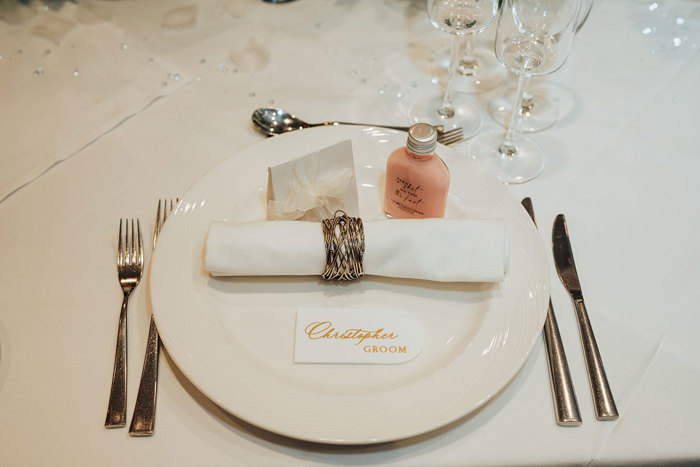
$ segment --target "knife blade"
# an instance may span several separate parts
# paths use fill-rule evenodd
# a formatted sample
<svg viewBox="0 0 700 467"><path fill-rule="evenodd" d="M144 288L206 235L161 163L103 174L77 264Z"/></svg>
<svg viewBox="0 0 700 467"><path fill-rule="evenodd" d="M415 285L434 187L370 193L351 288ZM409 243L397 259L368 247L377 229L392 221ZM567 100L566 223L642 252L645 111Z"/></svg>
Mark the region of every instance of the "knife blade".
<svg viewBox="0 0 700 467"><path fill-rule="evenodd" d="M579 426L582 422L566 356L555 314L550 299L544 326L543 333L548 365L556 419L557 424L563 426ZM527 196L521 202L536 226L536 221L531 199Z"/></svg>
<svg viewBox="0 0 700 467"><path fill-rule="evenodd" d="M581 287L571 248L566 220L564 214L559 214L555 220L552 232L552 243L554 262L560 280L569 293L573 302L578 324L597 420L614 420L619 417L615 402L610 387L583 298Z"/></svg>

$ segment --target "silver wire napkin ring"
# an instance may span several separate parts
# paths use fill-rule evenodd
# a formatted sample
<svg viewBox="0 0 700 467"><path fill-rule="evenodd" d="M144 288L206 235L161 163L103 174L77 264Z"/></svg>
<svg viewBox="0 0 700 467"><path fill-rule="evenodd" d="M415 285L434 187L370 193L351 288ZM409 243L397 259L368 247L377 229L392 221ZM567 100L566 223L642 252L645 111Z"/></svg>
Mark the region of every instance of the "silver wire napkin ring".
<svg viewBox="0 0 700 467"><path fill-rule="evenodd" d="M365 243L362 219L358 217L349 217L343 210L339 210L334 213L334 217L322 220L322 225L326 254L326 259L322 277L326 280L354 280L364 276L363 259L365 248Z"/></svg>

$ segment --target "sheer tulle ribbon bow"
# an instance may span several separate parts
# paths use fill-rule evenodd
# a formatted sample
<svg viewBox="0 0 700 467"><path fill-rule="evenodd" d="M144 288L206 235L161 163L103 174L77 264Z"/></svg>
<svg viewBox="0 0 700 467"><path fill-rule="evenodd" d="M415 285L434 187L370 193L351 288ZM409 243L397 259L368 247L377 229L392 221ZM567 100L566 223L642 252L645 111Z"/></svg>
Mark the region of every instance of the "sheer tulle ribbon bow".
<svg viewBox="0 0 700 467"><path fill-rule="evenodd" d="M353 178L353 171L346 168L332 173L319 179L319 163L318 156L297 161L293 165L293 178L289 186L286 199L282 201L271 200L268 204L268 219L283 220L293 220L300 219L310 221L319 221L326 218L332 217L335 211L343 208L343 197L348 185Z"/></svg>

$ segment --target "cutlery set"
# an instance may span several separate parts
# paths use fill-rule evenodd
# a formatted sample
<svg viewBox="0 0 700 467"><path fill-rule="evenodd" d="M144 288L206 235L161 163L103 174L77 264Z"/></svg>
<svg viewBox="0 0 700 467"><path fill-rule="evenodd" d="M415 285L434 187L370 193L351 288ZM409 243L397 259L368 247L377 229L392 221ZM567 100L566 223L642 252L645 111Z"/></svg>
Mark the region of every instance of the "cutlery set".
<svg viewBox="0 0 700 467"><path fill-rule="evenodd" d="M568 233L565 216L560 213L555 220L552 233L552 245L554 262L559 278L571 297L574 305L596 414L598 420L616 420L619 415L611 392L597 344L585 306ZM543 332L548 363L557 424L564 426L576 426L582 423L567 361L553 307L550 299ZM535 223L535 218L531 200L529 197L522 200L522 204Z"/></svg>
<svg viewBox="0 0 700 467"><path fill-rule="evenodd" d="M564 215L560 213L555 220L552 233L552 243L554 262L559 278L571 297L575 311L597 420L614 420L619 417L583 298ZM120 219L117 258L118 278L123 291L123 300L120 312L112 382L105 425L108 429L126 426L127 346L127 314L129 297L140 281L144 266L143 241L139 220ZM576 426L582 422L565 352L552 304L550 300L543 330L557 425ZM160 348L160 340L154 320L151 316L141 379L129 432L130 436L148 436L153 434L156 410L158 367ZM179 200L158 200L153 239L154 249L165 222ZM522 204L536 225L531 198L524 198Z"/></svg>
<svg viewBox="0 0 700 467"><path fill-rule="evenodd" d="M120 223L117 261L118 277L123 290L124 296L120 314L112 383L105 425L106 429L126 426L127 370L127 309L129 296L139 283L144 267L143 243L139 219L135 220L137 235L135 237L134 220L122 219ZM160 341L153 316L151 316L141 379L129 433L132 436L145 436L152 435L155 423L158 368ZM153 240L154 249L163 225L179 200L158 200Z"/></svg>
<svg viewBox="0 0 700 467"><path fill-rule="evenodd" d="M557 424L564 426L579 426L582 422L566 356L558 326L550 298L543 332L548 363ZM535 216L531 200L529 197L521 201L536 226Z"/></svg>
<svg viewBox="0 0 700 467"><path fill-rule="evenodd" d="M259 108L254 111L251 117L251 120L255 129L268 136L273 136L301 129L322 126L337 126L341 125L370 126L382 128L392 129L405 132L409 130L410 126L399 126L370 124L349 122L329 121L318 123L309 123L281 109L271 108ZM463 129L460 127L447 130L441 125L435 126L438 135L437 140L440 144L449 145L457 143L463 140Z"/></svg>

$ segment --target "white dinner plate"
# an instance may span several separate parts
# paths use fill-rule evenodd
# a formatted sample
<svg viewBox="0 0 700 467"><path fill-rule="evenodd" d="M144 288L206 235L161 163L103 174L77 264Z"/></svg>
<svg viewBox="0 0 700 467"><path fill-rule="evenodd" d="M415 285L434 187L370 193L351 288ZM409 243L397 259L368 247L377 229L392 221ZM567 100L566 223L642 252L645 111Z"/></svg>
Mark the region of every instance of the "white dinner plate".
<svg viewBox="0 0 700 467"><path fill-rule="evenodd" d="M549 292L549 277L543 244L528 215L508 189L460 154L443 146L439 149L452 174L446 217L499 217L505 220L510 246L510 266L505 282L498 284L450 284L375 277L367 277L351 283L327 283L315 277L278 277L212 278L203 269L203 248L211 220L247 221L264 219L267 168L347 139L352 138L361 215L366 220L383 219L380 203L386 159L393 149L405 144L406 134L383 129L350 127L325 127L294 132L266 140L232 156L197 181L184 196L159 238L150 273L150 297L162 341L179 368L199 390L225 410L255 425L286 436L323 443L353 444L386 442L432 431L472 412L500 392L517 374L531 351L544 323ZM294 364L293 359L296 309L302 307L388 307L406 309L424 325L425 343L422 353L411 362L395 365Z"/></svg>

